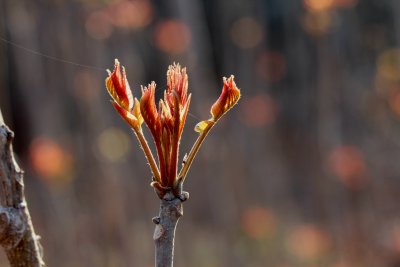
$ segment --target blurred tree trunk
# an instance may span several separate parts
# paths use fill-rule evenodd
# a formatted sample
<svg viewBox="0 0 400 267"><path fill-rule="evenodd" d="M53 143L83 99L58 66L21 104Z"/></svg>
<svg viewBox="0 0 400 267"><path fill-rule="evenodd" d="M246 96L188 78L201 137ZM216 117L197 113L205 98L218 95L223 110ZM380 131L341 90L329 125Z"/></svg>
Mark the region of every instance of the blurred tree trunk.
<svg viewBox="0 0 400 267"><path fill-rule="evenodd" d="M19 167L14 159L12 145L13 133L5 124L0 110L0 204L0 243L5 250L9 261L12 267L40 267L45 266L41 253L41 246L39 242L39 237L35 234L31 219L25 199L23 177L23 172Z"/></svg>

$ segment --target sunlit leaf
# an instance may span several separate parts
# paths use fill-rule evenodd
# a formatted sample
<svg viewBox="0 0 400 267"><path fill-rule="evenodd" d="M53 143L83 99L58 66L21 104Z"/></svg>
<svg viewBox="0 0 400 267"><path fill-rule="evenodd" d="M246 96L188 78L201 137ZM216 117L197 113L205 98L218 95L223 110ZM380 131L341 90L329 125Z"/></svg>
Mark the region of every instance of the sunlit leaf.
<svg viewBox="0 0 400 267"><path fill-rule="evenodd" d="M208 127L211 122L207 120L206 121L202 121L196 124L195 128L194 129L196 132L201 133Z"/></svg>
<svg viewBox="0 0 400 267"><path fill-rule="evenodd" d="M215 122L222 116L227 112L237 103L240 98L241 94L234 81L234 77L232 74L228 79L224 77L223 80L223 88L220 96L217 101L213 104L210 111L212 116L212 120Z"/></svg>

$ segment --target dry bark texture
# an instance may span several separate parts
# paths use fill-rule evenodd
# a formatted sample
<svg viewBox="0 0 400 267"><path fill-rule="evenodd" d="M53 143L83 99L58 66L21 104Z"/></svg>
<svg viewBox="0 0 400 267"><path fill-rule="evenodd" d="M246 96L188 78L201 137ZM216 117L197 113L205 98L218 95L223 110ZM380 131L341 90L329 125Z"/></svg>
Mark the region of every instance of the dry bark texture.
<svg viewBox="0 0 400 267"><path fill-rule="evenodd" d="M39 237L35 234L28 208L25 200L23 178L23 172L19 167L14 158L12 148L13 132L5 125L0 110L0 243L5 250L9 261L12 267L41 267L45 265L42 259L41 246L39 242Z"/></svg>

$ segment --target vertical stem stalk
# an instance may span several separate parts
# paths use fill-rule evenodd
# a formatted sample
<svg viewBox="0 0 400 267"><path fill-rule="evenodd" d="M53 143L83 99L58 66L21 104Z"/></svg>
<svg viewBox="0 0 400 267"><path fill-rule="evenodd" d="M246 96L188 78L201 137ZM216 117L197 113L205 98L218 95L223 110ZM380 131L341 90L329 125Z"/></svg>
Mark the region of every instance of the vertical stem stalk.
<svg viewBox="0 0 400 267"><path fill-rule="evenodd" d="M174 242L175 232L177 224L179 219L183 214L182 203L183 201L179 198L174 196L172 193L168 192L160 202L160 211L158 217L153 218L153 221L156 225L153 237L155 244L155 267L173 267Z"/></svg>

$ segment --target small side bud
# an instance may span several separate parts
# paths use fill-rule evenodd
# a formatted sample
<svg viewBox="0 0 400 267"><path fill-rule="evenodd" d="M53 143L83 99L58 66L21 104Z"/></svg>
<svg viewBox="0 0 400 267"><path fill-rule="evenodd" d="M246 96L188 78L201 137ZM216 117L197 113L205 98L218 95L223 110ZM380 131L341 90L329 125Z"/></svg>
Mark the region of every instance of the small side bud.
<svg viewBox="0 0 400 267"><path fill-rule="evenodd" d="M232 74L228 79L224 77L223 80L223 88L220 96L216 102L212 106L210 111L212 116L212 120L215 122L226 113L237 103L240 98L241 94L234 81L234 77Z"/></svg>
<svg viewBox="0 0 400 267"><path fill-rule="evenodd" d="M134 104L133 96L126 76L125 68L122 66L122 72L119 61L116 58L114 70L111 72L107 69L108 75L105 81L106 87L108 92L115 102L117 103L127 111L131 111Z"/></svg>

